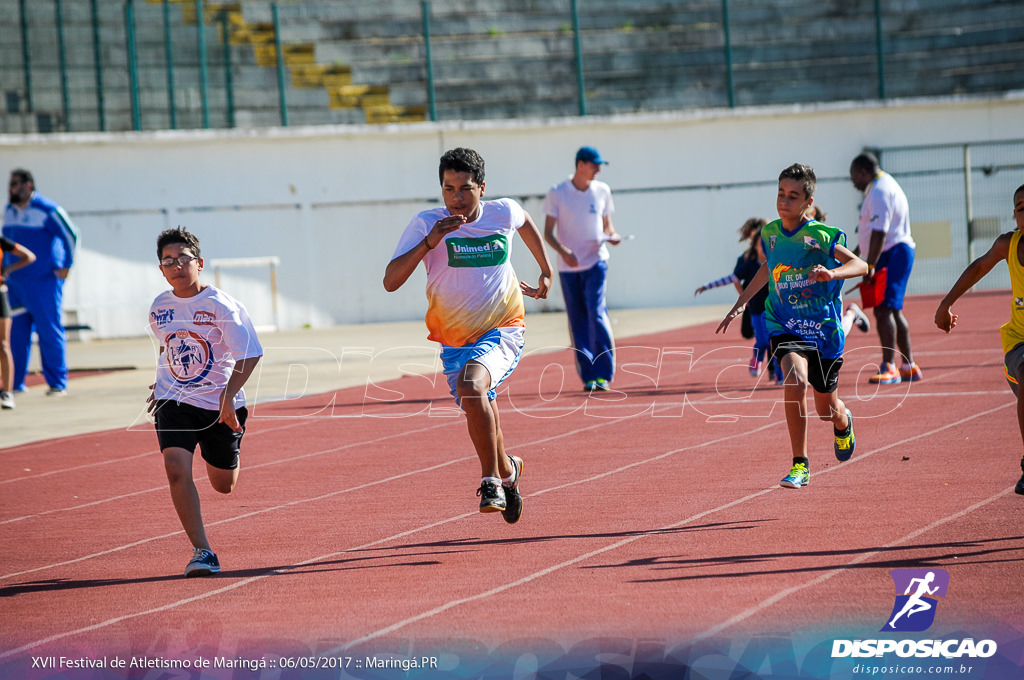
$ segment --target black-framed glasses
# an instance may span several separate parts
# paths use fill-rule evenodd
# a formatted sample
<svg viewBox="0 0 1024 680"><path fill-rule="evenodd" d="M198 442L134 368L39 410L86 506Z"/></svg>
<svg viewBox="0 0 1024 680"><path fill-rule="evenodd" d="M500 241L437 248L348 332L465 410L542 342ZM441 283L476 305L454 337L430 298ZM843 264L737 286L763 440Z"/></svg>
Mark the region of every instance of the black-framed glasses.
<svg viewBox="0 0 1024 680"><path fill-rule="evenodd" d="M181 255L175 258L171 257L165 257L160 260L160 266L168 268L178 265L185 268L191 261L200 259L198 257L187 255Z"/></svg>

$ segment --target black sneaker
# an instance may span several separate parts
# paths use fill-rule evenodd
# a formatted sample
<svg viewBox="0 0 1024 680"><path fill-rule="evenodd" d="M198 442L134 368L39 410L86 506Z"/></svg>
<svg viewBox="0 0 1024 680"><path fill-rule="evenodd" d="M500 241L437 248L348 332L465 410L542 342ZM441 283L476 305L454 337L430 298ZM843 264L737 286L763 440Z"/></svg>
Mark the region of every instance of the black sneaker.
<svg viewBox="0 0 1024 680"><path fill-rule="evenodd" d="M836 434L834 438L834 452L837 459L841 462L849 460L855 451L855 438L853 428L852 412L846 408L846 414L848 418L848 427L846 435L842 435Z"/></svg>
<svg viewBox="0 0 1024 680"><path fill-rule="evenodd" d="M184 576L191 577L206 576L220 572L221 570L217 556L210 550L199 548L195 548L192 558L185 569Z"/></svg>
<svg viewBox="0 0 1024 680"><path fill-rule="evenodd" d="M1021 478L1017 483L1015 487L1015 493L1017 494L1024 495L1024 474Z"/></svg>
<svg viewBox="0 0 1024 680"><path fill-rule="evenodd" d="M476 495L481 496L480 507L480 512L485 513L504 511L506 508L506 498L501 486L492 482L486 481L481 483Z"/></svg>
<svg viewBox="0 0 1024 680"><path fill-rule="evenodd" d="M519 492L518 487L523 468L523 462L521 458L511 455L507 455L515 471L515 482L510 486L502 483L502 488L504 492L506 500L506 507L502 512L503 519L509 524L513 524L520 520L523 509L523 500Z"/></svg>

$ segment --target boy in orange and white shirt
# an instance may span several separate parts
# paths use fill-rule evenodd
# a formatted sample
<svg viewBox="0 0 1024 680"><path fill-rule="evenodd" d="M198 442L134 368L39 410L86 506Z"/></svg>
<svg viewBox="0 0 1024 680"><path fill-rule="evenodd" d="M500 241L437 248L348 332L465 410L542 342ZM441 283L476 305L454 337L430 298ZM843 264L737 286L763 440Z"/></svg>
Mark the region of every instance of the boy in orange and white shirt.
<svg viewBox="0 0 1024 680"><path fill-rule="evenodd" d="M392 293L403 285L422 261L427 271L428 310L425 317L430 339L442 344L441 357L453 396L466 414L469 433L481 464L480 512L501 512L506 522L517 523L523 510L518 487L523 460L505 453L495 390L517 365L524 345L525 312L522 295L544 299L551 285L551 267L539 231L528 213L513 199L482 201L485 188L483 159L473 149L455 148L441 156L439 174L445 206L416 214L403 233L384 275L384 288ZM542 271L536 288L518 280L510 262L511 244L518 231Z"/></svg>

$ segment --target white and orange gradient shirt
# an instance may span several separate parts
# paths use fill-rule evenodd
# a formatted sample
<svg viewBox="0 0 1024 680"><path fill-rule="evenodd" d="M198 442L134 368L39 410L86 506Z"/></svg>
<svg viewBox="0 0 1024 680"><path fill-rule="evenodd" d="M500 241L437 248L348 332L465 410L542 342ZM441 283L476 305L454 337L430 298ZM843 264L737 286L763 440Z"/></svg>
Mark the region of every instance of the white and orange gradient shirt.
<svg viewBox="0 0 1024 680"><path fill-rule="evenodd" d="M457 230L446 235L443 241L423 258L427 274L426 292L428 305L425 321L429 332L428 339L457 348L473 342L495 328L524 325L525 310L519 282L510 261L511 247L516 231L525 224L525 211L515 200L504 198L492 201L482 201L480 215L476 221L464 224ZM450 214L447 208L441 207L421 212L414 217L401 236L392 259L408 252L419 244L438 220Z"/></svg>

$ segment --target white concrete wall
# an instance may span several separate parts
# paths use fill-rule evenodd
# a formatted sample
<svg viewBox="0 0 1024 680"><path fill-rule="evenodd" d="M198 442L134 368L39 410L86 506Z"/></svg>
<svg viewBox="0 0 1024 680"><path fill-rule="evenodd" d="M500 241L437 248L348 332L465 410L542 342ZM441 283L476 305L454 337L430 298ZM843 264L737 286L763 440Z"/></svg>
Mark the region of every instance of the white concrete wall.
<svg viewBox="0 0 1024 680"><path fill-rule="evenodd" d="M748 216L774 217L775 179L782 168L797 161L814 165L819 177L818 203L829 212L829 222L852 231L860 198L847 179L848 163L864 147L998 140L1020 136L1024 97L1002 97L706 111L639 116L522 121L182 132L0 136L0 169L24 166L34 172L39 190L62 203L82 232L81 252L66 291L66 305L100 337L143 335L150 300L166 287L156 265L155 237L161 229L181 223L200 235L206 259L279 255L280 319L285 328L419 318L425 309L422 270L397 293L385 293L380 280L399 234L413 214L438 202L437 158L446 149L461 145L477 149L487 161L487 197L519 197L538 223L543 224L540 195L572 171L575 149L584 144L597 146L611 162L600 175L615 191L617 229L638 237L613 250L608 298L612 307L649 307L726 302L734 295L726 288L694 299L696 286L730 272L737 256L736 230ZM258 325L272 321L266 268L226 271L222 286L246 303ZM534 281L538 272L520 241L512 259L521 278ZM528 301L528 312L562 308L558 290L547 302ZM912 293L941 290L935 281L911 285Z"/></svg>

